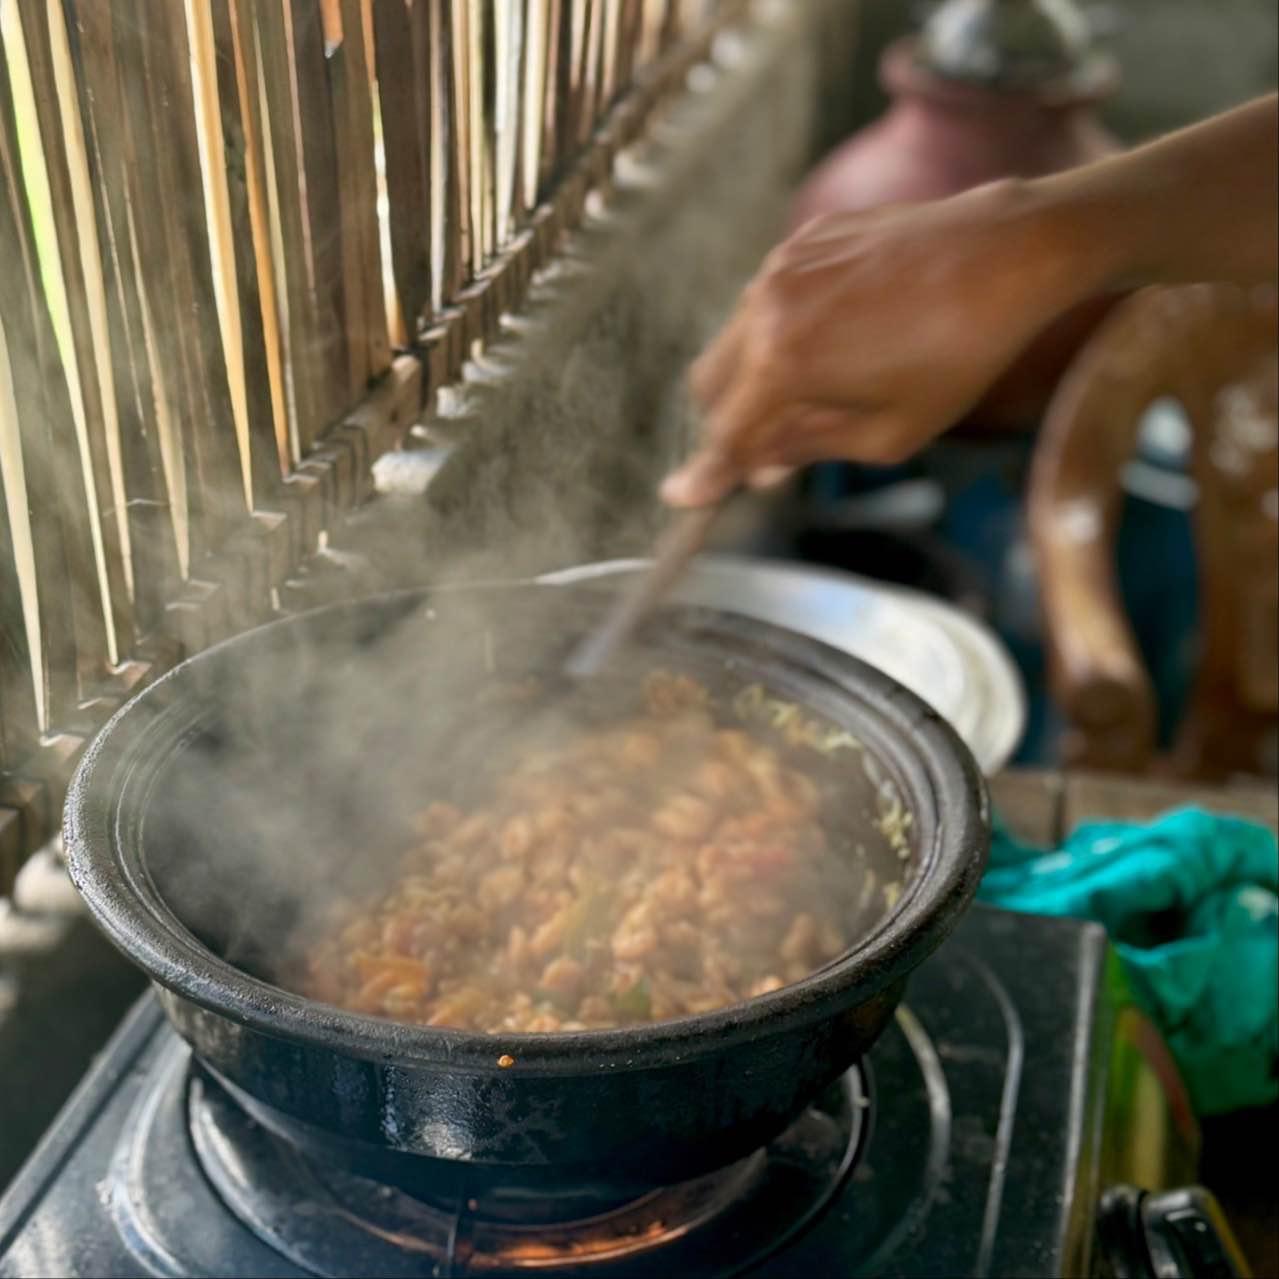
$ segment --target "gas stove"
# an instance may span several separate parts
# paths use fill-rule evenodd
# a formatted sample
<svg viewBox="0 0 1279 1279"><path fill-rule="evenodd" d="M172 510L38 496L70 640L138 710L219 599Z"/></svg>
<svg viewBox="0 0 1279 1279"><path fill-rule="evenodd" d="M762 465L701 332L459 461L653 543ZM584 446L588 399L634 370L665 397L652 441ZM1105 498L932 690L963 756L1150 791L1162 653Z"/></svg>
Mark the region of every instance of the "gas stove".
<svg viewBox="0 0 1279 1279"><path fill-rule="evenodd" d="M623 1202L579 1192L573 1201L476 1185L461 1165L415 1196L312 1161L253 1121L192 1058L150 994L140 1001L0 1204L0 1276L389 1276L516 1275L1003 1276L1236 1273L1204 1266L1227 1263L1210 1211L1196 1192L1148 1196L1119 1183L1137 1168L1148 1192L1166 1190L1178 1141L1194 1127L1158 1047L1117 991L1104 934L1094 926L976 909L912 981L894 1022L869 1054L770 1146L725 1169L691 1180Z"/></svg>

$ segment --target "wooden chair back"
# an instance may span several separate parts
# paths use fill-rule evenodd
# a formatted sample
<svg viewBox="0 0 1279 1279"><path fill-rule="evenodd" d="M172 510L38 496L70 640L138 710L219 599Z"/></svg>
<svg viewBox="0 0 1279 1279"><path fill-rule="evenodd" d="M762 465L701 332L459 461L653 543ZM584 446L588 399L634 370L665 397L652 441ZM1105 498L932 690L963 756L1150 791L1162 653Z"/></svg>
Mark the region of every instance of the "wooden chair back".
<svg viewBox="0 0 1279 1279"><path fill-rule="evenodd" d="M1053 692L1068 722L1063 751L1070 764L1117 770L1155 769L1188 778L1215 780L1235 774L1274 775L1279 727L1279 398L1275 290L1203 285L1140 291L1118 307L1073 363L1050 406L1036 450L1028 498L1029 524L1039 572ZM1199 659L1189 706L1170 755L1156 760L1156 699L1119 595L1114 548L1122 499L1121 473L1133 453L1144 410L1165 396L1182 404L1193 431L1194 524L1200 586Z"/></svg>

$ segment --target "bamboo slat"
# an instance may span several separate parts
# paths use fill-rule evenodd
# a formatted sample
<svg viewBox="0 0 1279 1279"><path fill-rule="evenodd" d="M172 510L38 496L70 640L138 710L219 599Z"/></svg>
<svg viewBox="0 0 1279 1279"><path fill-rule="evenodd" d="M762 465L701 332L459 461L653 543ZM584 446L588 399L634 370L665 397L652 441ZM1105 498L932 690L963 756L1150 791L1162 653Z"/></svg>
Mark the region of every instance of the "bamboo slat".
<svg viewBox="0 0 1279 1279"><path fill-rule="evenodd" d="M241 16L252 18L258 79L258 93L276 294L284 356L292 459L297 462L302 452L320 434L328 414L336 363L323 344L316 282L310 254L307 185L303 167L298 77L293 53L292 18L290 0L258 0L241 8Z"/></svg>
<svg viewBox="0 0 1279 1279"><path fill-rule="evenodd" d="M192 208L204 190L191 77L191 53L183 9L176 5L159 5L142 31L133 16L113 6L115 59L130 137L130 203L135 233L134 251L145 301L144 320L166 390L163 442L168 444L166 475L170 495L183 494L187 512L187 571L216 548L247 510L244 476L215 289L210 227Z"/></svg>
<svg viewBox="0 0 1279 1279"><path fill-rule="evenodd" d="M568 94L567 81L571 45L564 7L573 0L545 0L547 8L547 25L541 113L543 120L540 142L540 156L538 170L538 200L542 199L549 189L557 170L560 137L563 131L562 119L567 108Z"/></svg>
<svg viewBox="0 0 1279 1279"><path fill-rule="evenodd" d="M312 374L323 378L324 407L312 431L301 440L304 453L331 418L334 405L344 406L357 386L362 386L368 377L367 346L361 328L349 334L343 325L348 313L363 318L362 283L356 258L343 257L344 230L335 139L333 101L326 60L325 10L319 0L289 0L284 26L295 90L305 229L303 244L316 298L317 341L321 367ZM340 41L340 25L335 34Z"/></svg>
<svg viewBox="0 0 1279 1279"><path fill-rule="evenodd" d="M70 400L40 276L30 200L19 148L19 124L8 57L0 59L0 242L0 324L3 328L5 376L0 384L0 458L21 600L6 598L6 609L21 604L39 731L75 711L80 669L103 658L106 651L101 585L95 562L90 508L71 493L65 477L79 473ZM13 52L12 29L4 29L6 54ZM16 18L12 8L4 11L8 21ZM28 119L28 139L35 125Z"/></svg>
<svg viewBox="0 0 1279 1279"><path fill-rule="evenodd" d="M494 134L495 250L509 244L517 227L523 219L524 207L519 180L519 153L521 142L520 112L521 108L526 35L522 0L496 0L493 19L493 126Z"/></svg>
<svg viewBox="0 0 1279 1279"><path fill-rule="evenodd" d="M109 618L108 654L113 665L134 638L133 599L134 589L119 408L108 330L107 283L97 225L92 169L80 107L70 38L64 13L58 5L37 5L28 0L26 28L34 83L42 85L36 95L46 167L49 172L72 352L64 355L87 491L91 484L96 500L102 547L98 574L106 583L104 610Z"/></svg>
<svg viewBox="0 0 1279 1279"><path fill-rule="evenodd" d="M455 122L459 105L453 48L453 0L430 0L429 11L430 22L432 137L436 142L431 154L432 210L431 228L433 279L432 299L434 312L439 313L460 288L465 276L469 237L462 211L466 202L462 183L464 150L459 127Z"/></svg>
<svg viewBox="0 0 1279 1279"><path fill-rule="evenodd" d="M83 242L80 235L87 182L73 183L71 168L82 160L82 154L69 156L68 136L79 124L75 102L70 102L71 119L64 128L62 93L66 83L55 67L49 18L61 19L56 9L29 0L7 8L4 42L22 132L18 133L22 178L32 212L35 259L70 409L70 421L60 421L54 440L64 487L75 476L88 538L88 554L79 563L85 583L93 582L95 589L85 589L76 612L77 676L88 683L102 677L130 639L131 621L123 551L126 544L122 481L117 488L119 451L112 393L105 402L95 351L95 322L103 321L101 273L91 224ZM109 434L116 466L112 468L106 444Z"/></svg>
<svg viewBox="0 0 1279 1279"><path fill-rule="evenodd" d="M120 95L108 6L69 0L65 7L87 149L106 288L109 344L115 385L130 534L135 628L143 635L154 627L162 614L164 601L181 575L179 548L186 549L186 509L171 502L165 479L165 460L161 446L162 420L169 393L149 353L128 196L129 136Z"/></svg>
<svg viewBox="0 0 1279 1279"><path fill-rule="evenodd" d="M472 277L482 257L481 233L477 218L478 196L474 191L480 180L475 163L471 135L478 122L473 121L471 82L473 75L470 28L471 0L449 0L446 21L445 49L448 61L449 130L452 141L450 171L456 186L457 222L461 263L459 283Z"/></svg>
<svg viewBox="0 0 1279 1279"><path fill-rule="evenodd" d="M606 0L588 0L588 19L582 78L582 104L577 143L583 146L593 133L600 112L603 86L605 18Z"/></svg>
<svg viewBox="0 0 1279 1279"><path fill-rule="evenodd" d="M339 187L340 241L346 290L344 324L349 351L359 349L362 376L351 384L348 399L338 407L345 409L363 392L368 382L384 373L390 362L390 354L377 208L378 194L374 150L373 82L365 39L362 0L341 0L336 6L341 18L340 44L330 42L326 50Z"/></svg>
<svg viewBox="0 0 1279 1279"><path fill-rule="evenodd" d="M495 245L494 197L492 24L493 20L492 0L468 0L465 55L467 64L467 101L472 235L471 278L478 277L493 254Z"/></svg>
<svg viewBox="0 0 1279 1279"><path fill-rule="evenodd" d="M235 325L223 328L228 364L237 364L238 410L245 418L236 431L246 458L246 500L251 507L272 502L290 465L282 359L270 259L270 242L264 193L257 105L251 90L256 70L237 0L206 7L192 1L188 8L189 19L206 28L197 65L207 90L213 91L221 147L209 160L226 192L225 222L215 228L220 245L220 259L228 269L225 304L235 310Z"/></svg>
<svg viewBox="0 0 1279 1279"><path fill-rule="evenodd" d="M385 0L373 9L376 72L388 200L389 238L397 300L405 334L411 341L428 317L432 295L432 138L430 39L430 17L425 0Z"/></svg>

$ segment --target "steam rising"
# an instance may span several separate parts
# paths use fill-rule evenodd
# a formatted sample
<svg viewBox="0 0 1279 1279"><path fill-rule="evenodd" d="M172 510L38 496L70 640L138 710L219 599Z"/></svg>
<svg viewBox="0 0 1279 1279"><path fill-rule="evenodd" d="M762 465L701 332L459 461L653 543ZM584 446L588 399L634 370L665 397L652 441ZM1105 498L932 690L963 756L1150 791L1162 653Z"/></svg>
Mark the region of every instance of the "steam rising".
<svg viewBox="0 0 1279 1279"><path fill-rule="evenodd" d="M362 565L357 574L334 573L338 592L362 594L422 585L508 581L594 559L647 552L662 517L654 492L661 474L685 451L695 428L682 373L716 327L782 223L787 171L806 144L810 67L800 60L766 69L683 135L678 164L653 171L588 227L534 286L527 310L469 366L466 383L442 396L420 433L447 460L421 497L385 497L330 537L330 553ZM531 670L554 673L584 622L565 597L549 593L513 615L480 599L441 596L434 613L410 609L395 625L373 637L356 621L334 618L273 653L265 643L210 679L205 698L216 729L176 758L157 783L147 843L164 894L214 949L270 979L288 959L287 942L325 918L335 899L359 899L379 890L412 837L409 817L433 798L482 803L489 781L533 743L545 745L576 731L585 706L553 685L538 707L485 700L495 682ZM873 832L874 789L849 787L846 819L888 879L901 864ZM641 676L655 664L652 653L618 672L606 708L612 715L634 709Z"/></svg>
<svg viewBox="0 0 1279 1279"><path fill-rule="evenodd" d="M387 607L342 609L248 639L237 657L229 650L201 663L199 731L192 733L187 710L156 733L176 733L175 750L151 787L143 835L144 856L162 896L204 942L236 965L271 981L292 984L300 950L332 921L335 906L363 903L387 891L407 850L420 844L412 819L432 801L447 801L469 812L487 807L496 783L531 752L544 752L577 739L585 726L613 723L640 711L642 676L655 669L686 669L710 688L720 722L743 727L733 702L760 672L751 664L736 666L670 623L588 688L566 687L556 677L568 645L598 611L599 599L567 588L529 588L512 599L507 591L440 591L424 603L409 598ZM882 827L880 771L847 733L841 754L827 758L811 748L795 752L789 762L832 789L825 822L836 855L821 891L843 899L850 941L891 903L879 893L900 879L903 855ZM658 797L680 794L694 761L658 765L644 779ZM780 746L786 738L747 723L750 730Z"/></svg>

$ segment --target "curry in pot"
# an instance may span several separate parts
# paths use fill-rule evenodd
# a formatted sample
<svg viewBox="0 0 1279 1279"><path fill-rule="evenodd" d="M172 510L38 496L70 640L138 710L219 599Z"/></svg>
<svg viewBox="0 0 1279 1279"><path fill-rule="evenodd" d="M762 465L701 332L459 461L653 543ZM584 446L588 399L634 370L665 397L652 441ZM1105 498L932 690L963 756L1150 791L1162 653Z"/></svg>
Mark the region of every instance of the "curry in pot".
<svg viewBox="0 0 1279 1279"><path fill-rule="evenodd" d="M417 837L387 891L334 920L307 949L301 986L307 996L347 1009L412 1022L490 1032L545 1032L608 1028L713 1011L798 981L848 948L848 860L831 847L821 821L819 785L756 735L715 723L702 687L684 677L657 674L646 683L643 712L623 722L576 732L528 754L502 777L482 809L432 802L416 818Z"/></svg>

